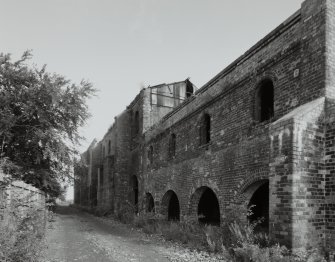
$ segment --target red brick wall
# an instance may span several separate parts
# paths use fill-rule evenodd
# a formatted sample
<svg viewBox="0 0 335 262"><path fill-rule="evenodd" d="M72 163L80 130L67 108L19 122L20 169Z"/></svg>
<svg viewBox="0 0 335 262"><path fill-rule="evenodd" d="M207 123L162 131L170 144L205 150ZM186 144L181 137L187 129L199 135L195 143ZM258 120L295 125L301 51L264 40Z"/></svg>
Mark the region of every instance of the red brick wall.
<svg viewBox="0 0 335 262"><path fill-rule="evenodd" d="M172 189L178 196L182 216L197 211L190 199L199 199L199 196L192 197L195 192L204 192L196 189L206 186L213 190L219 201L221 219L236 204L240 205L249 200L253 193L265 180L269 180L270 210L270 236L275 240L293 247L304 245L324 245L326 239L334 238L334 182L332 177L333 129L332 110L327 105L334 97L335 80L333 74L335 66L334 40L335 6L333 0L306 0L302 5L301 9L211 80L190 98L171 112L167 113L151 106L148 89L143 89L126 110L116 118L113 126L99 144L107 147L108 139L113 141L114 164L112 168L107 157L96 157L95 161L104 167L104 188L98 188L98 205L108 206L116 212L121 212L122 208L135 199L131 182L134 175L139 181L139 207L144 206L146 193L152 194L158 211L165 193ZM274 117L261 123L255 120L256 87L264 79L271 79L274 86ZM205 145L200 145L200 132L201 122L205 113L211 116L211 142ZM171 133L176 134L176 155L172 158L168 156ZM134 113L139 111L139 133L134 134ZM148 162L148 149L153 145L153 164ZM329 239L328 246L333 245ZM327 122L323 121L327 115Z"/></svg>

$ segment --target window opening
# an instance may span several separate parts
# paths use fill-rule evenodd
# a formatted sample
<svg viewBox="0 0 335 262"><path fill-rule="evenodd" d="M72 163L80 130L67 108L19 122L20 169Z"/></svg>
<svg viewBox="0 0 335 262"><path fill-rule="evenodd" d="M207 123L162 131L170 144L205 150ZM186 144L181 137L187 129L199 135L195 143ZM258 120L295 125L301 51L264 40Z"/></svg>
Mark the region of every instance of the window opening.
<svg viewBox="0 0 335 262"><path fill-rule="evenodd" d="M273 83L270 79L266 79L261 82L257 90L256 95L256 112L255 116L256 120L260 121L261 122L268 120L274 116L274 88Z"/></svg>

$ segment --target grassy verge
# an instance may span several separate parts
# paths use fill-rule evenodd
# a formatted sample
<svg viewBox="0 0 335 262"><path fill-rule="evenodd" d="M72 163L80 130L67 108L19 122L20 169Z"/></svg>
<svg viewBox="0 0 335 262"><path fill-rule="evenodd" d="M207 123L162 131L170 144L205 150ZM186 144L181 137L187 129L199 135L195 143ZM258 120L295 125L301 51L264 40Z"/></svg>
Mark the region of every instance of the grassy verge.
<svg viewBox="0 0 335 262"><path fill-rule="evenodd" d="M208 225L199 224L197 217L184 217L180 221L165 221L161 215L153 213L141 213L133 217L132 224L138 228L142 228L145 233L150 234L158 234L162 236L167 240L175 241L184 244L190 248L212 252L219 253L228 261L242 262L246 261L261 262L307 262L323 262L327 261L325 253L315 248L290 250L285 247L270 241L267 234L263 233L257 233L255 229L258 222L251 224L232 217L227 217L220 227Z"/></svg>

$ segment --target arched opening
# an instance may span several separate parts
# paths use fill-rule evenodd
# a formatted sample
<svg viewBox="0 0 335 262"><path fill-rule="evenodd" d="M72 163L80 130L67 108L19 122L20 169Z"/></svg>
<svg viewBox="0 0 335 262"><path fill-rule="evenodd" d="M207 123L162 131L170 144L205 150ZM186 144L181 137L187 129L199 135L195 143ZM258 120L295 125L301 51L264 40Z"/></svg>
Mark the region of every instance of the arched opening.
<svg viewBox="0 0 335 262"><path fill-rule="evenodd" d="M268 120L274 116L274 86L272 80L268 79L264 79L259 85L256 92L256 105L255 116L256 120L260 121L261 122Z"/></svg>
<svg viewBox="0 0 335 262"><path fill-rule="evenodd" d="M166 216L167 216L168 220L171 221L176 220L180 220L180 207L178 198L175 192L171 190L168 190L163 197L162 202L162 214Z"/></svg>
<svg viewBox="0 0 335 262"><path fill-rule="evenodd" d="M268 234L269 228L269 181L264 181L254 192L251 197L249 202L248 207L252 212L252 214L248 216L248 218L249 222L254 223L258 221L258 224L255 229L256 231L267 232Z"/></svg>
<svg viewBox="0 0 335 262"><path fill-rule="evenodd" d="M218 200L215 194L211 189L207 187L203 187L200 193L200 196L197 209L197 213L199 218L199 222L203 224L218 225L220 225L220 209Z"/></svg>
<svg viewBox="0 0 335 262"><path fill-rule="evenodd" d="M136 214L138 211L138 191L139 193L138 186L138 180L136 176L134 176L136 175L132 176L132 182L131 180L132 188L132 201L134 206L134 210Z"/></svg>
<svg viewBox="0 0 335 262"><path fill-rule="evenodd" d="M146 212L155 212L154 200L153 196L149 193L146 193Z"/></svg>

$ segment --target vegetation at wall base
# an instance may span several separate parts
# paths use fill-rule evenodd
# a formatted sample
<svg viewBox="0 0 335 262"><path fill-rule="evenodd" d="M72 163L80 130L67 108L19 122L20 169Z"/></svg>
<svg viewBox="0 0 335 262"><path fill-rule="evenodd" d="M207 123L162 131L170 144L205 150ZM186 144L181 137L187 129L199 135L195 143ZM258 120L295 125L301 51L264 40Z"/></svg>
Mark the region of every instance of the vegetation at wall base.
<svg viewBox="0 0 335 262"><path fill-rule="evenodd" d="M155 234L160 235L167 240L179 243L189 248L219 254L228 262L243 262L245 261L260 262L326 262L327 254L315 248L290 250L285 247L270 241L267 234L256 232L255 228L259 222L251 223L241 220L241 216L233 217L240 212L236 209L225 218L220 227L208 225L199 224L198 217L192 216L183 216L180 221L167 221L163 215L151 212L141 212L135 215L132 212L132 220L129 219L131 214L126 215L124 211L122 217L127 217L126 223L131 223L136 227L141 228L144 233L151 235Z"/></svg>

